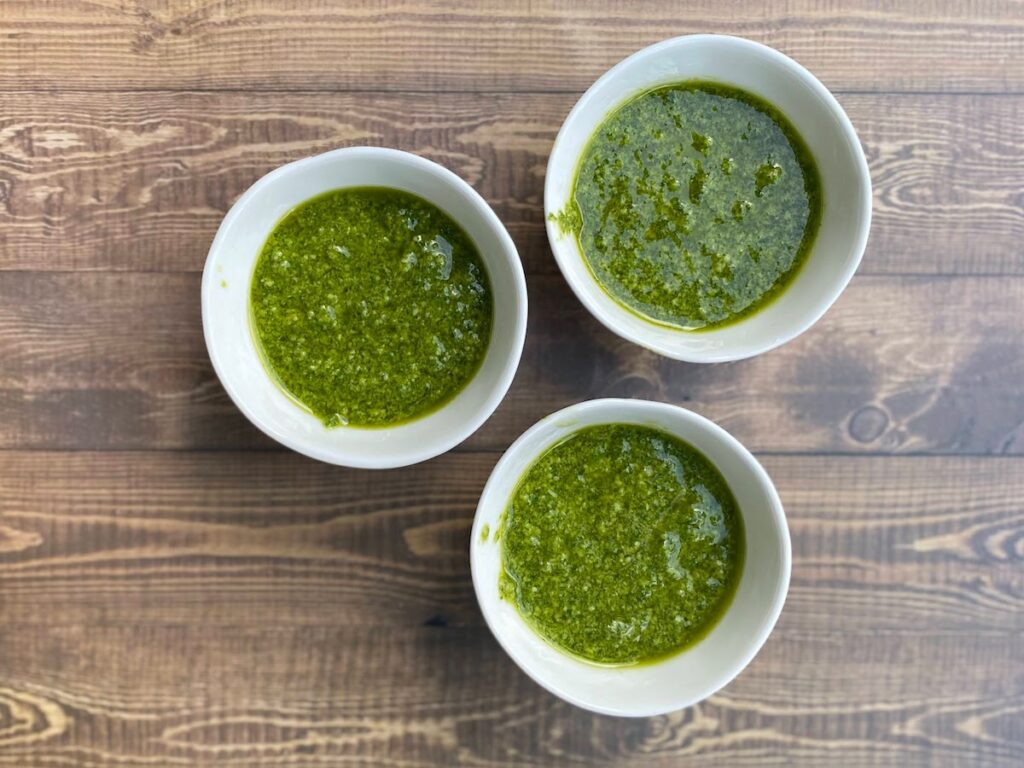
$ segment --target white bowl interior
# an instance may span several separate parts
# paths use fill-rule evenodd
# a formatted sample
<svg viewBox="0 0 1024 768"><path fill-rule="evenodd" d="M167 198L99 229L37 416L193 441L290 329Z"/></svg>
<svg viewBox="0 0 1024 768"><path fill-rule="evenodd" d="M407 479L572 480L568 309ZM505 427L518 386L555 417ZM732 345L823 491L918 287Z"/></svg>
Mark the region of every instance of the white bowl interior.
<svg viewBox="0 0 1024 768"><path fill-rule="evenodd" d="M657 86L693 79L711 80L745 89L778 107L796 127L815 158L821 178L823 198L822 221L812 253L794 281L781 296L760 311L735 324L709 331L685 332L646 321L614 301L593 278L582 258L575 237L548 219L549 240L561 270L578 297L598 319L617 334L667 356L699 363L746 358L777 346L809 328L839 296L858 265L866 243L870 220L871 191L867 166L858 138L841 107L817 79L793 60L768 47L740 38L699 34L665 41L638 52L610 70L585 93L568 117L557 138L548 164L545 192L545 217L563 210L571 196L578 161L591 136L611 111L634 95Z"/></svg>
<svg viewBox="0 0 1024 768"><path fill-rule="evenodd" d="M242 196L226 217L212 245L203 276L203 319L207 346L220 379L237 406L263 431L291 448L324 461L356 467L391 467L414 463L442 453L474 432L494 410L509 387L520 357L526 326L526 290L522 267L513 242L493 212L474 190L451 172L423 158L394 150L364 147L338 150L285 165L259 180ZM443 408L417 420L391 428L325 428L319 420L292 401L269 376L260 359L249 324L250 283L256 259L271 230L288 211L312 197L334 189L354 186L382 186L408 191L437 205L461 225L479 249L492 286L494 314L490 344L480 370L466 387Z"/></svg>
<svg viewBox="0 0 1024 768"><path fill-rule="evenodd" d="M516 441L496 466L482 494L473 525L471 545L471 564L475 591L488 625L506 651L534 680L565 700L595 711L625 716L647 716L677 710L707 697L726 684L752 659L774 626L788 590L790 570L790 539L781 503L767 473L742 445L711 421L677 406L640 400L605 399L576 404L543 419ZM530 629L515 607L498 594L501 542L493 540L503 512L523 472L546 449L570 433L600 423L636 423L660 428L693 445L717 466L731 488L740 507L745 527L746 557L737 593L722 619L707 636L690 648L659 663L613 668L588 664L558 651ZM485 524L491 533L485 543L481 537Z"/></svg>

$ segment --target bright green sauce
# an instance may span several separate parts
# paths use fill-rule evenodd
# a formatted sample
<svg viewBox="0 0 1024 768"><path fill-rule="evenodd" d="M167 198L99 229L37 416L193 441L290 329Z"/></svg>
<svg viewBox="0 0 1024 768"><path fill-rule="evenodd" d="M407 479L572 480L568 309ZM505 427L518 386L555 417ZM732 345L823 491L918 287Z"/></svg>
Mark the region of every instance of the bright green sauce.
<svg viewBox="0 0 1024 768"><path fill-rule="evenodd" d="M250 300L254 332L266 363L284 389L328 426L382 426L404 422L435 410L456 395L474 375L486 353L490 338L493 311L491 290L483 263L473 242L451 218L427 201L400 190L365 187L336 190L306 201L286 215L270 234L257 261L252 279Z"/></svg>
<svg viewBox="0 0 1024 768"><path fill-rule="evenodd" d="M692 330L722 326L753 313L779 294L792 280L810 252L821 220L821 185L814 159L792 124L773 106L740 89L702 81L690 81L642 93L610 114L591 139L582 156L575 180L573 202L555 218L562 227L573 230L592 273L610 295L633 311L657 322Z"/></svg>
<svg viewBox="0 0 1024 768"><path fill-rule="evenodd" d="M741 575L744 556L744 534L741 513L726 482L714 466L693 447L660 430L635 425L611 424L582 429L549 449L530 466L516 488L501 525L503 567L498 586L502 597L514 603L527 622L544 638L570 654L601 664L629 664L657 659L678 652L708 633L728 606Z"/></svg>

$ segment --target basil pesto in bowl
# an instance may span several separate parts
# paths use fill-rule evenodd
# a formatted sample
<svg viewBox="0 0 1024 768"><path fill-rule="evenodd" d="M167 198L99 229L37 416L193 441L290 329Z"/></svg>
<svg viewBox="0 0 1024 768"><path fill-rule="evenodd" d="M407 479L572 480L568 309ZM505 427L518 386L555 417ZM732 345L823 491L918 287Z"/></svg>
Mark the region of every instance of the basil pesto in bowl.
<svg viewBox="0 0 1024 768"><path fill-rule="evenodd" d="M254 333L267 366L283 388L327 426L379 427L395 425L423 416L450 401L471 380L487 352L494 306L486 268L473 242L452 218L428 202L402 190L372 187L354 187L327 192L294 208L271 232L257 260L251 284L251 308Z"/></svg>
<svg viewBox="0 0 1024 768"><path fill-rule="evenodd" d="M869 230L871 193L866 160L850 121L832 95L805 68L773 49L741 38L698 34L664 41L638 52L607 72L581 97L561 128L549 160L545 185L547 232L556 261L572 290L593 315L615 333L666 356L695 363L742 359L772 349L807 330L835 302L860 262Z"/></svg>
<svg viewBox="0 0 1024 768"><path fill-rule="evenodd" d="M737 321L764 307L790 284L813 247L821 217L821 185L816 165L801 136L781 112L746 91L696 79L644 92L614 111L596 131L581 159L565 219L570 220L581 252L595 278L612 297L645 319L686 330L714 329Z"/></svg>
<svg viewBox="0 0 1024 768"><path fill-rule="evenodd" d="M379 468L403 466L437 456L468 437L491 415L512 382L525 338L527 299L523 270L513 242L493 211L466 182L435 163L405 152L361 146L338 150L285 165L256 182L229 210L212 245L202 277L203 332L215 370L231 399L256 426L288 447L326 462L356 467Z"/></svg>
<svg viewBox="0 0 1024 768"><path fill-rule="evenodd" d="M474 589L487 625L514 661L540 685L578 706L612 715L647 716L679 710L713 694L741 671L761 648L781 612L789 584L791 552L789 534L781 502L766 471L736 439L705 418L677 406L641 400L604 399L579 403L546 417L524 433L501 458L481 494L471 534L470 553Z"/></svg>
<svg viewBox="0 0 1024 768"><path fill-rule="evenodd" d="M502 564L498 588L503 599L514 604L530 626L553 645L578 658L599 664L626 665L656 661L684 650L710 632L729 605L742 572L745 546L742 515L730 488L716 467L697 449L670 433L650 426L622 423L608 423L584 427L551 446L524 472L506 508L495 536L500 540Z"/></svg>

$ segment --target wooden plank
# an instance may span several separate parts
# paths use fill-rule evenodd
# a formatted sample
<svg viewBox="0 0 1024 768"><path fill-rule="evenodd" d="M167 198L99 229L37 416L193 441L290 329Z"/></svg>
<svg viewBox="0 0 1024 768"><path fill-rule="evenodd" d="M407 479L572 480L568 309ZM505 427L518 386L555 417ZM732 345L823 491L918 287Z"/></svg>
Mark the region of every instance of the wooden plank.
<svg viewBox="0 0 1024 768"><path fill-rule="evenodd" d="M0 5L0 658L0 768L427 766L902 766L1024 766L1024 212L1024 18L1019 0L794 0L772 4L747 0L535 2L188 0L4 0ZM762 40L796 57L839 94L863 139L875 186L873 233L861 272L837 306L803 338L755 360L715 367L673 363L617 339L583 311L554 268L541 221L544 166L558 126L581 92L621 56L672 34L725 31ZM200 334L197 273L222 215L251 182L282 163L340 146L392 145L437 159L470 181L508 224L529 273L531 313L528 343L514 387L495 416L460 449L421 465L384 474L330 467L281 449L247 423L215 381ZM542 691L503 654L479 615L468 572L468 535L478 495L501 450L536 419L569 403L597 396L645 397L684 404L718 421L759 454L782 494L793 536L793 586L777 629L750 668L711 700L663 717L632 720L593 716Z"/></svg>
<svg viewBox="0 0 1024 768"><path fill-rule="evenodd" d="M192 624L212 626L338 626L367 628L466 627L481 625L468 573L468 535L479 494L497 458L497 453L456 453L390 475L335 468L289 453L183 452L65 453L2 451L0 461L0 581L3 585L0 626ZM793 636L828 635L845 632L959 635L968 646L975 635L995 632L1024 633L1024 573L1017 565L1024 537L1024 457L764 457L786 507L793 537L794 565L792 588L780 628Z"/></svg>
<svg viewBox="0 0 1024 768"><path fill-rule="evenodd" d="M682 765L715 759L729 765L1017 765L1024 750L1024 631L1024 575L1017 566L1024 523L1024 460L947 457L767 457L766 464L787 506L795 553L793 588L778 628L751 667L709 702L659 719L627 720L593 716L543 693L504 656L477 613L468 576L467 535L476 499L496 454L454 454L390 475L333 468L290 454L0 452L0 627L0 766L185 765L454 765Z"/></svg>
<svg viewBox="0 0 1024 768"><path fill-rule="evenodd" d="M404 766L528 766L583 765L670 768L714 763L735 766L959 766L1014 767L1023 758L1021 676L1006 672L1019 666L1024 643L1020 635L979 636L967 647L942 635L809 637L775 634L750 667L718 695L690 709L656 718L633 719L596 716L553 698L517 670L483 627L380 630L272 626L228 630L197 627L41 627L0 636L0 714L0 766L19 768L102 768L106 766Z"/></svg>
<svg viewBox="0 0 1024 768"><path fill-rule="evenodd" d="M677 363L641 349L607 332L584 310L558 275L530 278L530 319L523 361L511 391L496 414L463 448L502 449L539 418L574 401L603 396L643 397L685 404L722 424L754 450L768 452L1021 454L1024 450L1024 314L1024 278L856 278L839 302L812 331L772 353L739 363L705 366ZM0 379L0 447L48 449L265 449L275 446L246 421L221 390L207 359L199 322L199 278L191 274L0 272L0 348L5 350Z"/></svg>
<svg viewBox="0 0 1024 768"><path fill-rule="evenodd" d="M508 226L530 273L555 272L543 227L542 199L545 162L555 135L575 96L556 94L435 94L229 93L0 94L0 269L198 271L223 214L249 185L272 168L298 158L351 144L387 145L418 152L452 168L477 188ZM861 273L974 274L1024 274L1021 244L1024 240L1024 161L1019 150L1024 97L857 94L842 97L867 149L875 187L873 231Z"/></svg>
<svg viewBox="0 0 1024 768"><path fill-rule="evenodd" d="M833 88L878 91L1019 91L1024 85L1024 18L1014 0L922 0L911 5L873 0L847 2L796 0L784 4L707 0L686 3L601 1L584 4L553 0L519 4L490 0L462 6L441 0L410 0L394 3L365 0L337 5L306 1L283 4L269 0L149 0L143 3L7 0L0 28L0 89L233 88L415 90L553 90L580 92L619 59L650 43L679 34L728 32L762 41L795 57Z"/></svg>

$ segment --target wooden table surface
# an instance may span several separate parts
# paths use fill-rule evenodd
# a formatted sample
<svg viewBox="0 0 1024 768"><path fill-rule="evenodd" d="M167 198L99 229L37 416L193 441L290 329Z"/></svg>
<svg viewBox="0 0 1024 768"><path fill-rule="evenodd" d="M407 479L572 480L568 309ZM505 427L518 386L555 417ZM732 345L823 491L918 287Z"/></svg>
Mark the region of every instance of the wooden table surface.
<svg viewBox="0 0 1024 768"><path fill-rule="evenodd" d="M835 0L644 2L358 2L1 0L0 5L0 767L561 765L654 766L1021 766L1024 756L1024 4L1016 0ZM621 57L661 38L698 31L740 34L773 45L812 69L847 108L866 148L874 184L874 225L864 262L847 291L822 321L795 342L753 360L711 367L658 358L609 334L581 308L556 271L542 227L545 160L563 118L586 86ZM455 170L492 204L513 235L527 269L531 310L525 354L511 393L488 423L459 449L414 468L378 473L333 468L282 450L250 425L229 401L211 369L200 329L199 276L213 233L232 202L260 175L287 161L353 143L415 150ZM611 394L681 403L721 423L759 456L778 485L792 529L794 561L791 594L776 630L749 669L711 700L669 716L632 720L591 715L546 694L506 657L481 621L468 576L468 532L478 495L501 450L539 417L575 401Z"/></svg>

